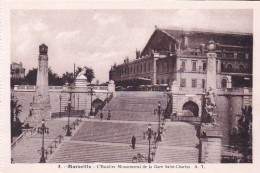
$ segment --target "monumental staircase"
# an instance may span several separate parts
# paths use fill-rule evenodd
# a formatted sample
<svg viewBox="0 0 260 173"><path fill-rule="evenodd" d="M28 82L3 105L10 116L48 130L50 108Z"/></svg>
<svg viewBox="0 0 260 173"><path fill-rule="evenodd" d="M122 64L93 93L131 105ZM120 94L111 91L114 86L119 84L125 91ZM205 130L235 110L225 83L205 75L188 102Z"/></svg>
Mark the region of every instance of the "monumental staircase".
<svg viewBox="0 0 260 173"><path fill-rule="evenodd" d="M63 141L53 153L52 155L48 156L47 162L52 163L91 163L95 162L112 163L132 163L134 157L139 155L143 157L142 162L147 162L144 157L148 157L148 140L143 138L143 134L147 129L149 122L152 126L152 129L157 133L158 125L158 116L154 115L154 111L158 106L158 101L160 101L163 109L165 109L167 104L167 99L162 92L117 92L114 97L103 109L104 119L100 120L100 114L97 114L94 119L83 118L78 128L73 133L71 137L66 137ZM166 121L162 138L162 142L156 143L154 139L151 140L152 150L155 154L154 163L198 163L198 159L199 155L196 147L199 141L196 135L196 130L194 126L190 124L182 122L174 122ZM41 149L41 135L35 133L25 139L12 149L12 156L14 163L38 163L41 155L37 152ZM53 142L56 136L60 134L64 136L66 131L62 128L67 124L66 118L57 118L46 122L46 126L50 128L50 132L45 139L46 146ZM136 138L136 148L132 150L131 141L133 134ZM111 119L107 121L107 114L109 110L111 113Z"/></svg>
<svg viewBox="0 0 260 173"><path fill-rule="evenodd" d="M137 121L144 121L151 122L158 121L158 116L154 115L153 112L158 106L158 102L160 101L163 109L165 109L167 105L167 99L165 95L161 92L117 92L117 93L114 97L103 109L104 120L105 119L107 119L108 111L112 112L111 113L111 120ZM96 115L96 119L100 119L100 113Z"/></svg>

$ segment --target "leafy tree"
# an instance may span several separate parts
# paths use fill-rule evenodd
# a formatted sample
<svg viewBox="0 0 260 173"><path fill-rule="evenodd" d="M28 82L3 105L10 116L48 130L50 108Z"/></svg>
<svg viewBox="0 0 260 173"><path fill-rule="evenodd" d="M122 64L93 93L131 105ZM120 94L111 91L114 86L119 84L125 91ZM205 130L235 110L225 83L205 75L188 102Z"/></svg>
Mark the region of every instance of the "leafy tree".
<svg viewBox="0 0 260 173"><path fill-rule="evenodd" d="M25 77L26 83L29 85L36 85L37 75L37 68L32 68L34 69L29 70Z"/></svg>
<svg viewBox="0 0 260 173"><path fill-rule="evenodd" d="M73 73L65 72L67 73L64 73L62 77L63 81L64 84L68 82L70 84L72 84L74 81L74 77Z"/></svg>
<svg viewBox="0 0 260 173"><path fill-rule="evenodd" d="M27 75L25 77L25 81L22 83L20 84L36 85L37 77L37 68L33 68L33 69L28 71ZM63 81L62 78L60 78L55 72L54 74L52 70L49 66L48 71L48 79L49 85L63 85Z"/></svg>
<svg viewBox="0 0 260 173"><path fill-rule="evenodd" d="M18 136L22 133L22 124L19 119L18 116L22 111L21 108L22 106L18 104L18 100L11 100L10 107L11 105L11 118L10 116L11 120L11 137Z"/></svg>
<svg viewBox="0 0 260 173"><path fill-rule="evenodd" d="M59 77L55 72L54 74L52 70L49 66L48 73L48 81L50 86L59 86L63 85L63 79Z"/></svg>
<svg viewBox="0 0 260 173"><path fill-rule="evenodd" d="M238 121L238 125L237 129L233 129L232 133L231 134L230 144L234 146L236 150L238 150L243 156L242 162L247 163L251 163L252 161L252 107L250 106L242 108L242 115L241 115L239 120Z"/></svg>
<svg viewBox="0 0 260 173"><path fill-rule="evenodd" d="M77 69L75 73L76 77L83 69L86 69L86 73L83 75L87 78L87 82L91 83L92 81L95 77L93 69L89 67L84 66L83 68L79 67L77 67Z"/></svg>

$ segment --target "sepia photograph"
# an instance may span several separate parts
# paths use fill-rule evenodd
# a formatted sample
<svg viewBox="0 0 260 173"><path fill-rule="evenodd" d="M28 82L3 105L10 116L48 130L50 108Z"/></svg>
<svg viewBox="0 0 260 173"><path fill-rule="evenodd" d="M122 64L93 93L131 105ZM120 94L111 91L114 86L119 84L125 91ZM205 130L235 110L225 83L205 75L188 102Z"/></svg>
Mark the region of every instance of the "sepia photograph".
<svg viewBox="0 0 260 173"><path fill-rule="evenodd" d="M0 115L0 172L35 172L39 173L52 172L154 172L243 172L253 173L259 171L260 151L258 147L260 143L259 137L260 125L258 99L260 95L257 90L260 86L258 71L260 66L259 53L260 23L258 19L260 7L259 2L200 2L144 1L114 2L110 1L98 2L78 0L74 2L58 0L28 1L4 1L1 8L0 39Z"/></svg>
<svg viewBox="0 0 260 173"><path fill-rule="evenodd" d="M252 139L253 43L253 9L201 9L192 10L180 9L138 10L134 9L116 10L71 10L15 9L10 11L10 47L10 109L11 156L10 160L11 164L29 163L133 163L173 163L252 163Z"/></svg>

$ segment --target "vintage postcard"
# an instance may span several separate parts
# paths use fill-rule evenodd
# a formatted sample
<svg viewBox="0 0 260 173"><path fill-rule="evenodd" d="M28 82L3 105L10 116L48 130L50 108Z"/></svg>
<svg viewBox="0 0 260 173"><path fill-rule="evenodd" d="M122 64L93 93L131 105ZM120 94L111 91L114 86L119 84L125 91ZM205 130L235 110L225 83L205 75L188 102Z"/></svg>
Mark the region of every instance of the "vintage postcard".
<svg viewBox="0 0 260 173"><path fill-rule="evenodd" d="M83 1L4 1L1 11L2 30L1 35L1 155L1 172L23 172L27 171L48 172L59 172L150 171L164 171L168 172L183 171L201 171L216 172L220 171L255 172L259 169L259 115L258 87L259 53L259 2L168 2L139 1L117 2L107 1L103 2Z"/></svg>

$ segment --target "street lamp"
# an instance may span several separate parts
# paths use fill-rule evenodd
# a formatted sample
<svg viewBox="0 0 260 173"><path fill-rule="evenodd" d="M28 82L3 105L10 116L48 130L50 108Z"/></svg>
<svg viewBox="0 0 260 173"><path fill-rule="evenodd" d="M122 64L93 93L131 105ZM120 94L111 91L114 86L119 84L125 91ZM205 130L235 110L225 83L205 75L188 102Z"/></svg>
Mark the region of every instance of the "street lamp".
<svg viewBox="0 0 260 173"><path fill-rule="evenodd" d="M165 110L161 109L161 102L158 102L158 108L154 110L154 114L156 114L157 111L158 117L158 131L157 142L163 141L161 139L161 135L160 122L161 116L160 118L161 112L165 112L163 111Z"/></svg>
<svg viewBox="0 0 260 173"><path fill-rule="evenodd" d="M153 135L154 139L156 139L156 132L154 132L151 128L151 124L148 125L148 130L147 131L143 133L143 138L145 139L146 134L148 137L149 144L148 157L148 163L151 163L152 159L151 158L151 140Z"/></svg>
<svg viewBox="0 0 260 173"><path fill-rule="evenodd" d="M42 141L41 156L39 164L40 163L46 163L46 160L44 155L45 151L44 146L44 134L47 133L48 135L49 131L49 128L45 126L45 122L46 122L43 118L42 122L42 126L40 127L38 127L38 133L41 134L42 134Z"/></svg>
<svg viewBox="0 0 260 173"><path fill-rule="evenodd" d="M91 105L90 116L94 115L93 114L92 103L92 98L95 92L93 90L93 86L90 87L90 92L87 94L91 96Z"/></svg>
<svg viewBox="0 0 260 173"><path fill-rule="evenodd" d="M61 118L61 102L62 96L61 95L59 96L60 102L60 109L59 118Z"/></svg>
<svg viewBox="0 0 260 173"><path fill-rule="evenodd" d="M68 111L69 114L68 115L68 122L66 136L71 136L70 127L69 122L71 111L71 94L70 92L70 97L68 101L68 109L67 107Z"/></svg>
<svg viewBox="0 0 260 173"><path fill-rule="evenodd" d="M78 115L79 113L79 94L78 96Z"/></svg>
<svg viewBox="0 0 260 173"><path fill-rule="evenodd" d="M14 93L15 92L11 91L11 100L14 100Z"/></svg>

